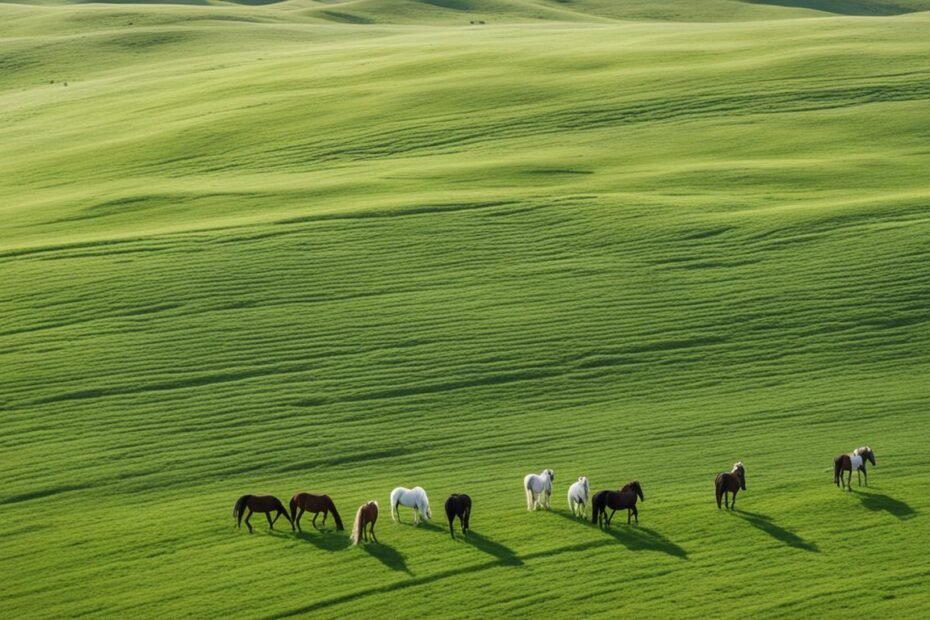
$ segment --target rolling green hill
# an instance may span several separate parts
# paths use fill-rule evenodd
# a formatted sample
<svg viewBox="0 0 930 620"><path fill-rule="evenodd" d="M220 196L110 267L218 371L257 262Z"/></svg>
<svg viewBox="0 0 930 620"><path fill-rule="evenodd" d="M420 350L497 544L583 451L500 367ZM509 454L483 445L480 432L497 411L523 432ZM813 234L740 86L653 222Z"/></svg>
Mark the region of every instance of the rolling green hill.
<svg viewBox="0 0 930 620"><path fill-rule="evenodd" d="M925 455L930 399L930 179L930 15L921 2L434 2L287 2L271 5L0 5L0 432L4 446L0 559L8 569L0 589L9 617L418 616L843 617L922 617L930 613L925 552L930 491ZM257 514L254 535L234 528L231 505L243 493L272 493L285 500L299 490L331 494L346 521L369 498L381 502L380 544L351 548L347 533L270 531ZM564 492L582 474L596 491L639 479L646 491L637 528L618 515L611 533L568 517ZM832 485L832 458L863 443L877 450L869 487L843 493ZM398 485L426 487L435 513L429 525L391 524L387 496ZM471 541L449 539L441 513L450 492L468 492L475 501ZM745 460L748 486L733 514L715 509L712 478ZM526 513L521 478L550 466L556 472L552 512Z"/></svg>

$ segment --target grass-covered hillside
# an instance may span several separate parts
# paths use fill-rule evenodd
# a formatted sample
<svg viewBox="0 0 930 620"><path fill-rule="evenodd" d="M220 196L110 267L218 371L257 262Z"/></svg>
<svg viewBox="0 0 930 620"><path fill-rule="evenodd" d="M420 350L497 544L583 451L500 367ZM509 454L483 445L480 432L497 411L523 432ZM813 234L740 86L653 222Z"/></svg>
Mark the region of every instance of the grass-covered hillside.
<svg viewBox="0 0 930 620"><path fill-rule="evenodd" d="M930 614L926 552L930 487L926 445L930 432L930 12L930 1L851 2L359 0L337 3L294 1L270 5L0 4L0 439L4 447L0 491L0 593L8 617L498 617L923 617ZM232 504L243 493L290 495L301 490L331 494L347 523L364 500L380 501L379 545L350 547L347 532L291 532L281 520L273 533L259 514L254 535L234 528ZM637 528L618 514L611 533L569 518L564 492L582 474L596 491L639 479L646 493ZM843 493L832 484L832 457L864 443L877 451L869 487ZM399 485L427 488L435 517L429 525L390 524L388 494ZM712 478L738 460L746 462L747 485L733 514L716 510ZM467 492L474 500L471 540L450 540L441 507L450 492ZM548 467L556 471L552 512L526 513L521 478Z"/></svg>

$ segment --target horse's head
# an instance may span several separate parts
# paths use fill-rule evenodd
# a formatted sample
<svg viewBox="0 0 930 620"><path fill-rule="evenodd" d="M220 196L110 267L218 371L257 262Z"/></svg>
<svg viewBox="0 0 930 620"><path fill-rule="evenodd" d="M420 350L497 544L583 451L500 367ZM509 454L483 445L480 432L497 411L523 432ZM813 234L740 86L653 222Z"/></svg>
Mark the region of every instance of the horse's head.
<svg viewBox="0 0 930 620"><path fill-rule="evenodd" d="M634 493L639 496L642 501L645 501L643 492L640 485L639 481L631 481L620 489L619 488L619 492L627 492Z"/></svg>
<svg viewBox="0 0 930 620"><path fill-rule="evenodd" d="M740 482L741 489L745 491L746 490L745 473L745 469L744 465L741 460L734 465L733 472L737 474Z"/></svg>
<svg viewBox="0 0 930 620"><path fill-rule="evenodd" d="M582 485L585 490L586 493L590 492L589 491L589 482L586 476L580 476L578 480Z"/></svg>
<svg viewBox="0 0 930 620"><path fill-rule="evenodd" d="M554 474L553 470L549 469L544 470L544 475L548 477L550 481L554 481Z"/></svg>
<svg viewBox="0 0 930 620"><path fill-rule="evenodd" d="M874 465L872 466L877 466L875 460L874 453L870 447L867 446L856 449L855 453L861 456L866 459Z"/></svg>
<svg viewBox="0 0 930 620"><path fill-rule="evenodd" d="M420 511L424 514L427 520L431 519L431 511L427 495L424 490L421 496L421 506L419 506Z"/></svg>

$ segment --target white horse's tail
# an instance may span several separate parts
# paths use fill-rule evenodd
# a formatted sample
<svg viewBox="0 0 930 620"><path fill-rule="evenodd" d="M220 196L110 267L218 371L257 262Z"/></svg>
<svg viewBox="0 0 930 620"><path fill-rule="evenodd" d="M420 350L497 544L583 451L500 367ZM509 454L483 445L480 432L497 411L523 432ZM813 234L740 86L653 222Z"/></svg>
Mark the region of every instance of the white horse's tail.
<svg viewBox="0 0 930 620"><path fill-rule="evenodd" d="M363 504L357 511L352 529L351 538L350 536L353 545L357 545L361 538L361 527L362 513L367 504Z"/></svg>
<svg viewBox="0 0 930 620"><path fill-rule="evenodd" d="M399 517L397 510L400 495L404 492L399 488L392 491L390 498L391 510L391 514L392 522L395 522Z"/></svg>

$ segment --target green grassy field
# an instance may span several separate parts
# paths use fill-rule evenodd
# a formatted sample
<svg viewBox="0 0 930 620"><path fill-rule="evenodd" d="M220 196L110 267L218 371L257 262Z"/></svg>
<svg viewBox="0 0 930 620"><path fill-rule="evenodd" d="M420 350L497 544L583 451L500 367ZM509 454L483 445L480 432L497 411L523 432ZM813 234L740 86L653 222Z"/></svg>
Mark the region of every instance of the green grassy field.
<svg viewBox="0 0 930 620"><path fill-rule="evenodd" d="M930 12L930 1L634 1L360 0L341 3L294 1L270 5L0 4L0 434L4 450L0 491L0 589L6 617L276 617L525 616L918 618L930 615L927 440L930 435ZM349 547L348 533L270 531L259 514L254 535L234 528L232 505L242 493L290 495L301 490L331 494L347 522L366 499L381 502L380 545ZM594 491L639 479L646 494L637 528L618 515L611 533L569 518L564 493L578 475L588 475ZM870 487L843 493L832 485L832 457L867 442L877 451ZM387 495L399 485L426 487L436 514L429 525L390 524ZM716 510L712 478L740 458L747 464L747 486L735 514ZM450 492L468 492L474 500L473 539L451 541L440 513ZM548 466L556 471L552 512L527 513L521 479Z"/></svg>

